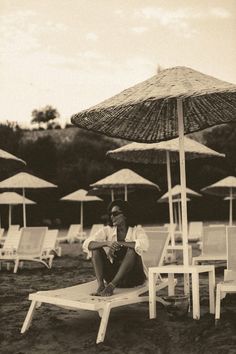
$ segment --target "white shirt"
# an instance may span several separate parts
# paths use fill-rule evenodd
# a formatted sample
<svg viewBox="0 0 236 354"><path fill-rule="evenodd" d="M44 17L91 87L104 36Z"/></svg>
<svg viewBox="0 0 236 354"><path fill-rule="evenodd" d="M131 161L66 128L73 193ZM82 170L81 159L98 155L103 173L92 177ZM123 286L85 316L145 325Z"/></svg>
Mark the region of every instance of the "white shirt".
<svg viewBox="0 0 236 354"><path fill-rule="evenodd" d="M129 227L124 241L127 242L135 242L135 247L134 249L136 253L142 257L142 253L147 251L149 247L149 241L147 236L145 232L142 227L140 225L132 227ZM113 242L117 241L117 227L116 227L105 226L91 236L86 239L83 244L83 251L87 254L87 258L91 258L92 254L91 250L88 249L89 244L91 241L100 242L108 241Z"/></svg>

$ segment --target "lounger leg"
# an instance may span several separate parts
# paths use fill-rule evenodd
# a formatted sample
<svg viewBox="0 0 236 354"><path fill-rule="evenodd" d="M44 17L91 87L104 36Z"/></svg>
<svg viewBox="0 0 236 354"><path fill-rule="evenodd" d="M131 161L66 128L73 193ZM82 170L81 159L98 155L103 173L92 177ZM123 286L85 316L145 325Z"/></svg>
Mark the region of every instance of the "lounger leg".
<svg viewBox="0 0 236 354"><path fill-rule="evenodd" d="M214 314L215 312L214 296L215 282L215 273L214 271L210 271L209 274L209 291L210 313Z"/></svg>
<svg viewBox="0 0 236 354"><path fill-rule="evenodd" d="M15 261L14 271L12 272L17 273L18 268L20 260L17 258Z"/></svg>
<svg viewBox="0 0 236 354"><path fill-rule="evenodd" d="M110 309L110 304L107 304L104 308L100 324L98 333L96 342L97 344L103 342L105 337L106 331L107 326L110 313L111 307Z"/></svg>
<svg viewBox="0 0 236 354"><path fill-rule="evenodd" d="M24 322L22 328L21 327L21 332L22 334L26 332L30 326L33 316L35 310L37 306L37 301L32 301L29 309Z"/></svg>
<svg viewBox="0 0 236 354"><path fill-rule="evenodd" d="M221 284L217 284L216 297L216 303L215 316L215 320L216 324L218 322L216 321L220 319L220 315L221 299Z"/></svg>
<svg viewBox="0 0 236 354"><path fill-rule="evenodd" d="M173 296L175 293L175 285L174 278L174 274L172 273L173 274L168 274L168 296Z"/></svg>
<svg viewBox="0 0 236 354"><path fill-rule="evenodd" d="M200 320L200 306L199 289L199 275L196 271L195 273L192 273L192 302L193 318L198 320L199 318Z"/></svg>
<svg viewBox="0 0 236 354"><path fill-rule="evenodd" d="M151 273L149 269L149 318L152 319L156 318L156 274L152 272Z"/></svg>

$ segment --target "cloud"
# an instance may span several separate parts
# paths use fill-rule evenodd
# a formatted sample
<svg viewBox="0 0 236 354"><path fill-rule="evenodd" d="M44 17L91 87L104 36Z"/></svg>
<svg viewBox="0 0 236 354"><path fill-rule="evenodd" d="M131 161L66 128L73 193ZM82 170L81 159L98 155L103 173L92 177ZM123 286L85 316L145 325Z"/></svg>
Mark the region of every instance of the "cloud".
<svg viewBox="0 0 236 354"><path fill-rule="evenodd" d="M141 34L147 31L148 29L147 27L141 26L135 26L137 27L133 27L132 26L131 31L137 34Z"/></svg>
<svg viewBox="0 0 236 354"><path fill-rule="evenodd" d="M93 41L97 41L98 37L98 35L94 32L88 32L85 37L86 37L87 40Z"/></svg>

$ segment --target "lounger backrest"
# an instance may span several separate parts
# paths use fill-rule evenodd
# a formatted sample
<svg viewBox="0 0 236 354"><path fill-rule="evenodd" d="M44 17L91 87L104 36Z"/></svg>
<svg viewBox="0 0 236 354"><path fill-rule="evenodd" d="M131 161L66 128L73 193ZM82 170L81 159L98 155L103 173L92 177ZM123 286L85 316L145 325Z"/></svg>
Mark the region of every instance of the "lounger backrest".
<svg viewBox="0 0 236 354"><path fill-rule="evenodd" d="M236 273L236 226L228 226L227 229L227 269L232 271Z"/></svg>
<svg viewBox="0 0 236 354"><path fill-rule="evenodd" d="M44 250L48 249L52 250L55 249L57 241L58 233L59 231L55 229L56 230L47 230L44 240L43 247Z"/></svg>
<svg viewBox="0 0 236 354"><path fill-rule="evenodd" d="M169 228L168 225L165 225L161 226L145 226L144 229L146 231L159 231L157 232L161 231L159 232L164 231L168 231Z"/></svg>
<svg viewBox="0 0 236 354"><path fill-rule="evenodd" d="M226 257L226 226L224 225L216 225L212 226L208 226L203 228L203 237L202 242L203 240L202 247L202 254L205 255L219 256L219 255L223 256L224 254Z"/></svg>
<svg viewBox="0 0 236 354"><path fill-rule="evenodd" d="M196 239L200 240L202 239L203 229L203 222L199 221L195 221L193 222L189 222L189 226L188 237L189 240L193 239L196 240Z"/></svg>
<svg viewBox="0 0 236 354"><path fill-rule="evenodd" d="M10 225L8 229L8 233L10 231L18 231L20 229L20 225Z"/></svg>
<svg viewBox="0 0 236 354"><path fill-rule="evenodd" d="M48 227L23 227L22 230L19 245L17 252L17 254L23 256L21 255L32 257L36 257L41 256L43 248L44 239L47 231L48 231Z"/></svg>
<svg viewBox="0 0 236 354"><path fill-rule="evenodd" d="M144 263L146 267L160 266L163 264L164 256L165 256L167 247L170 239L170 235L168 231L145 231L148 237L149 241L149 247L148 251L143 253L143 257Z"/></svg>
<svg viewBox="0 0 236 354"><path fill-rule="evenodd" d="M77 235L78 237L81 227L81 225L79 224L71 224L68 231L67 236L68 239L74 239Z"/></svg>
<svg viewBox="0 0 236 354"><path fill-rule="evenodd" d="M105 226L102 224L93 224L91 229L90 232L89 237L96 233L98 231Z"/></svg>
<svg viewBox="0 0 236 354"><path fill-rule="evenodd" d="M8 230L7 235L4 242L3 247L4 250L9 249L17 250L19 245L21 233L21 230Z"/></svg>

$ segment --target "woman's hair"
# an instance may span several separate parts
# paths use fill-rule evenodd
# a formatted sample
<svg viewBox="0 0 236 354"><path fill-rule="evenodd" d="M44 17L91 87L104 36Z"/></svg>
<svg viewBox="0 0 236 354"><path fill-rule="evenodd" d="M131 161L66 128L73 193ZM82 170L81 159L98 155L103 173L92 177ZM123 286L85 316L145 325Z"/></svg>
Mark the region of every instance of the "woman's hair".
<svg viewBox="0 0 236 354"><path fill-rule="evenodd" d="M112 224L110 216L111 211L114 206L118 206L119 208L122 212L125 217L126 217L128 227L129 226L133 226L137 224L134 221L134 217L132 211L133 211L131 205L126 201L120 199L116 199L109 204L107 209L109 217L109 224L112 225Z"/></svg>

